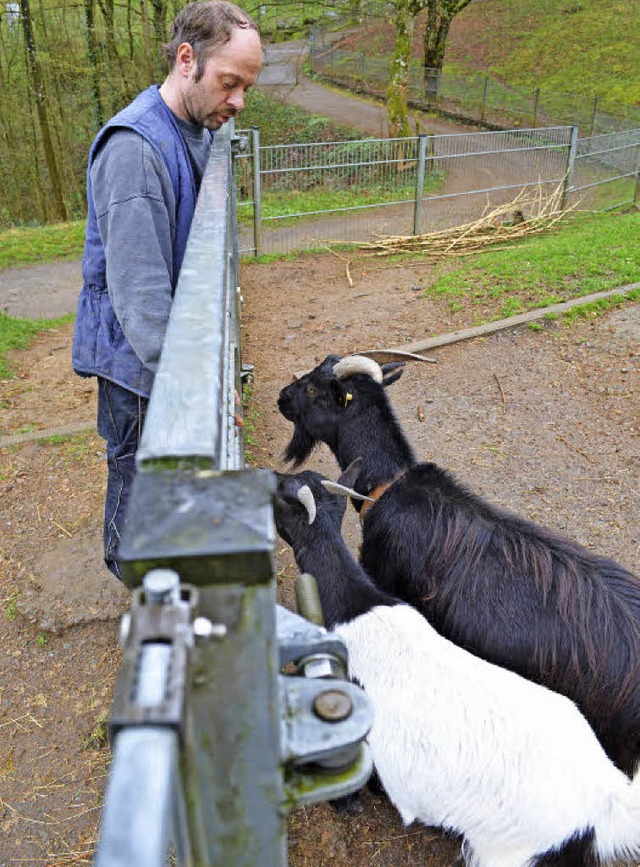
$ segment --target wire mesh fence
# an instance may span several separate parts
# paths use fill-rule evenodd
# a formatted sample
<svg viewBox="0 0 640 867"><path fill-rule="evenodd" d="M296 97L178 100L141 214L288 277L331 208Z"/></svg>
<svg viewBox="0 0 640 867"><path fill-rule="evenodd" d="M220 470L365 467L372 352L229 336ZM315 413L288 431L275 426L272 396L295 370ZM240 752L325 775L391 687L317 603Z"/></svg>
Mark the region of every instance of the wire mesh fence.
<svg viewBox="0 0 640 867"><path fill-rule="evenodd" d="M399 139L368 139L344 142L298 143L261 147L257 129L248 134L252 143L236 160L241 253L281 253L370 240L374 237L406 235L455 227L480 217L492 209L519 200L525 192L527 202L548 200L561 187L560 205L601 210L633 202L637 198L640 129L579 139L576 127L564 126L465 133L454 135L422 135Z"/></svg>
<svg viewBox="0 0 640 867"><path fill-rule="evenodd" d="M410 67L407 96L411 105L422 108L437 109L441 112L494 126L517 127L533 127L547 125L577 125L582 136L622 131L640 126L640 108L621 104L598 97L587 98L580 95L507 85L481 73L455 75L425 68L416 63ZM340 48L324 42L322 33L315 33L310 40L310 61L312 70L339 83L380 96L384 95L389 77L390 58L372 57L361 51Z"/></svg>
<svg viewBox="0 0 640 867"><path fill-rule="evenodd" d="M569 200L580 208L596 210L612 209L638 200L640 172L640 130L630 130L622 132L594 136L578 140Z"/></svg>

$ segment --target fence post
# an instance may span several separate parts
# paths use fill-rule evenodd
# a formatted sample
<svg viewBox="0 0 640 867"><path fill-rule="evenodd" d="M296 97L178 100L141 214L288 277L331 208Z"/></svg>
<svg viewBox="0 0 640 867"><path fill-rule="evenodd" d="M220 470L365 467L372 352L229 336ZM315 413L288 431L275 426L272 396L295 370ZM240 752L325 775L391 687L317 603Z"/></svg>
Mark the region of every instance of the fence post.
<svg viewBox="0 0 640 867"><path fill-rule="evenodd" d="M427 134L420 134L418 137L418 154L416 174L416 189L414 210L413 235L420 235L421 221L422 201L424 185L427 145Z"/></svg>
<svg viewBox="0 0 640 867"><path fill-rule="evenodd" d="M532 126L534 129L537 125L537 121L538 111L540 92L540 88L535 88L534 93L534 100L533 115Z"/></svg>
<svg viewBox="0 0 640 867"><path fill-rule="evenodd" d="M362 52L362 70L361 72L362 88L365 89L366 75L366 57L364 49Z"/></svg>
<svg viewBox="0 0 640 867"><path fill-rule="evenodd" d="M485 76L481 108L480 121L484 122L485 118L485 114L488 88L489 80L488 76Z"/></svg>
<svg viewBox="0 0 640 867"><path fill-rule="evenodd" d="M253 223L255 256L258 257L261 252L261 186L260 167L261 163L260 154L260 136L258 127L253 127L252 132L253 188L253 212L254 218Z"/></svg>
<svg viewBox="0 0 640 867"><path fill-rule="evenodd" d="M640 190L640 146L638 146L636 155L635 176L635 183L633 199L633 203L634 207L639 208Z"/></svg>
<svg viewBox="0 0 640 867"><path fill-rule="evenodd" d="M590 136L593 136L595 133L596 124L598 108L598 103L599 99L597 95L594 98L594 102L593 106L591 123Z"/></svg>
<svg viewBox="0 0 640 867"><path fill-rule="evenodd" d="M564 177L560 206L561 211L565 210L569 193L570 193L573 181L573 176L578 138L578 127L574 125L570 127L571 131L569 148L567 160L567 165Z"/></svg>

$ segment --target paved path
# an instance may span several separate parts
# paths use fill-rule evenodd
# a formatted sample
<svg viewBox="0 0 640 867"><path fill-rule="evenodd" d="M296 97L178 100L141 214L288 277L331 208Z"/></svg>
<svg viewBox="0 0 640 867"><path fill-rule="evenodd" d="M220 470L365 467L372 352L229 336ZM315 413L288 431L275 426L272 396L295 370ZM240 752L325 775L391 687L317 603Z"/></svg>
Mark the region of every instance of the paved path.
<svg viewBox="0 0 640 867"><path fill-rule="evenodd" d="M305 77L300 70L307 51L307 43L303 40L269 46L266 51L267 63L287 64L295 70L295 84L259 85L260 89L277 99L360 129L364 135L386 137L388 128L386 108L382 103L323 86ZM30 318L54 318L75 312L78 293L81 286L81 269L79 261L58 261L42 265L18 267L0 272L0 310L12 316ZM420 115L420 121L426 131L436 134L468 132L474 128L457 125L428 115ZM324 237L346 238L343 220L336 223L335 231L328 231L326 223L322 225ZM312 224L305 230L313 236L315 228ZM379 229L384 235L386 224Z"/></svg>

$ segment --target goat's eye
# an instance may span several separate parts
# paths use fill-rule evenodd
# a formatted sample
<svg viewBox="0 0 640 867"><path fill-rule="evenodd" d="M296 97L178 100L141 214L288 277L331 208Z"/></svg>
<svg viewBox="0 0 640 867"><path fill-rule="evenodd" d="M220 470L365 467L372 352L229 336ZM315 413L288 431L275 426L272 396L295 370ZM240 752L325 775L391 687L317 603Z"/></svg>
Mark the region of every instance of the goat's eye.
<svg viewBox="0 0 640 867"><path fill-rule="evenodd" d="M317 391L313 386L309 385L308 387L307 385L307 393L310 395L314 395L318 392Z"/></svg>

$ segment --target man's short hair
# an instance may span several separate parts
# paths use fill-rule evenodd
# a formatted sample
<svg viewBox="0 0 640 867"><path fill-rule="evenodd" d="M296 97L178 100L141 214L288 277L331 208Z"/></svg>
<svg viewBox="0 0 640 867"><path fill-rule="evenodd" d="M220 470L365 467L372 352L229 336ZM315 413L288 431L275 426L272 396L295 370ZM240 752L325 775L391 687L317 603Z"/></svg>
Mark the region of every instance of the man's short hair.
<svg viewBox="0 0 640 867"><path fill-rule="evenodd" d="M197 69L194 81L198 81L202 76L206 62L219 48L228 43L235 29L253 30L258 32L257 26L246 12L234 4L225 0L195 0L184 7L175 18L172 27L171 41L163 46L170 72L175 66L178 46L183 43L189 43L194 51L197 63Z"/></svg>

